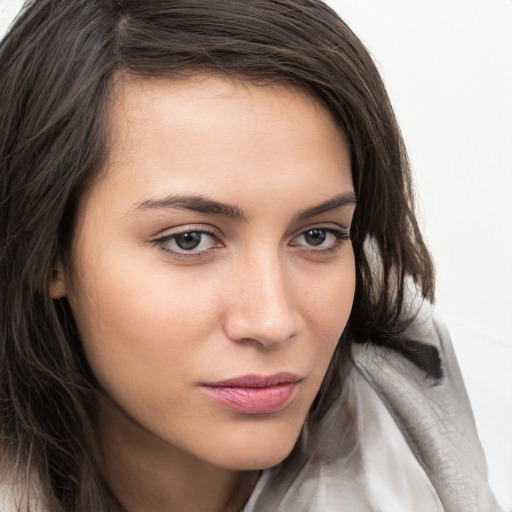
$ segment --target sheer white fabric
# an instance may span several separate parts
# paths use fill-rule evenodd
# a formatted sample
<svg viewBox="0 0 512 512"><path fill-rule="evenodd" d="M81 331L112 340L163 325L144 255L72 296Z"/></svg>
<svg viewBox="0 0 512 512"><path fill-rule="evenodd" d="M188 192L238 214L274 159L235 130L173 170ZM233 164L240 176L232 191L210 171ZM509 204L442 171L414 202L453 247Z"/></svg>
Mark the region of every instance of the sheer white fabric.
<svg viewBox="0 0 512 512"><path fill-rule="evenodd" d="M290 484L278 505L268 503L265 495L269 487L277 487L274 478L282 478L271 469L263 473L251 498L243 512L270 510L277 512L338 512L343 511L360 512L437 512L443 509L435 490L407 444L402 433L379 397L357 369L353 369L346 382L344 392L340 400L326 418L316 439L311 442L311 455Z"/></svg>

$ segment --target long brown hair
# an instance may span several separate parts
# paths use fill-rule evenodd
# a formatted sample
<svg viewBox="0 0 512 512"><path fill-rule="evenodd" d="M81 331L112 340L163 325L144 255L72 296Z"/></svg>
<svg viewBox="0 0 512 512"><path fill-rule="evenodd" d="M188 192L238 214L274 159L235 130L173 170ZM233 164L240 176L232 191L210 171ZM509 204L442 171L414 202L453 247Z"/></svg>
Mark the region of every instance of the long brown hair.
<svg viewBox="0 0 512 512"><path fill-rule="evenodd" d="M307 91L328 108L349 138L357 203L351 236L355 253L357 284L351 316L309 420L315 424L341 388L343 363L349 355L350 342L373 342L405 351L407 341L400 336L412 316L402 314L407 283L411 280L424 298L433 300L433 266L414 217L410 170L405 148L384 85L368 52L346 24L320 0L31 0L25 6L0 46L0 448L2 461L12 474L14 466L21 477L36 473L45 503L51 511L106 511L95 463L94 421L96 388L66 299L52 300L47 293L57 259L67 265L79 200L101 170L107 153L105 124L115 78L127 74L141 77L176 76L196 70L230 74L241 79L278 81Z"/></svg>

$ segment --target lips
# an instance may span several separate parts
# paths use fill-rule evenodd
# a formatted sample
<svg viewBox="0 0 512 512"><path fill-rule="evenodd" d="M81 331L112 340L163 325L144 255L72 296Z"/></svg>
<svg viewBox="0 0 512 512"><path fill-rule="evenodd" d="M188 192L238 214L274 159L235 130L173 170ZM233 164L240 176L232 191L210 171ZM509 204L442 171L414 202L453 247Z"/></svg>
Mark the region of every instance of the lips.
<svg viewBox="0 0 512 512"><path fill-rule="evenodd" d="M293 399L296 393L296 389L301 379L296 375L289 373L279 373L270 376L248 375L230 379L202 384L202 388L210 397L235 411L247 414L267 414L277 412L287 407Z"/></svg>

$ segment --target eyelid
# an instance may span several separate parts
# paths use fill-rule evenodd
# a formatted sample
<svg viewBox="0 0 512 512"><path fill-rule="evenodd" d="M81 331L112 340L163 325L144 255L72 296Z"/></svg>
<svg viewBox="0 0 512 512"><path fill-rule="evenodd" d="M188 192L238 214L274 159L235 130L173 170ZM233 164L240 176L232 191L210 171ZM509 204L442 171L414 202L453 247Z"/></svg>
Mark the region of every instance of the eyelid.
<svg viewBox="0 0 512 512"><path fill-rule="evenodd" d="M189 258L198 258L206 256L213 250L224 245L222 238L222 234L216 229L214 227L202 224L203 225L182 225L174 228L161 231L151 239L151 243L159 247L164 252L174 257ZM196 251L192 250L188 251L184 250L174 250L169 248L165 248L164 244L173 238L187 233L196 233L205 234L211 237L217 241L219 245L207 249Z"/></svg>
<svg viewBox="0 0 512 512"><path fill-rule="evenodd" d="M344 243L350 240L350 228L334 224L327 225L325 224L317 224L303 228L294 235L293 235L288 243L288 245L294 248L299 248L299 250L322 255L332 254L340 250ZM330 235L335 237L333 243L327 246L321 245L316 246L306 244L294 243L297 239L312 230L324 231Z"/></svg>
<svg viewBox="0 0 512 512"><path fill-rule="evenodd" d="M189 232L205 232L211 234L219 239L223 237L222 233L215 227L211 225L207 224L182 224L180 225L159 230L150 236L150 241L155 241L159 239L174 235L174 236Z"/></svg>
<svg viewBox="0 0 512 512"><path fill-rule="evenodd" d="M308 231L316 229L320 230L324 230L331 233L339 233L345 236L350 237L351 229L350 225L347 226L329 222L327 223L317 223L305 226L295 231L293 235L291 235L290 240L292 240L305 233Z"/></svg>

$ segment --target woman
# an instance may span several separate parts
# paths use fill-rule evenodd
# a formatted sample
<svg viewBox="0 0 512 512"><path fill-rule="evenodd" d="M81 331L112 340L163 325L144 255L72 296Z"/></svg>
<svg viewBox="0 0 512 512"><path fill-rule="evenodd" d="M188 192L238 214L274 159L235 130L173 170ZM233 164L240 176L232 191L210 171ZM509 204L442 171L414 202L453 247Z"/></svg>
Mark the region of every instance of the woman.
<svg viewBox="0 0 512 512"><path fill-rule="evenodd" d="M319 1L161 0L39 0L28 3L5 39L0 50L2 205L1 421L4 506L19 510L76 511L463 510L496 510L468 402L446 332L418 308L422 301L433 301L433 268L414 216L407 157L384 87L367 51L348 28L331 10Z"/></svg>

